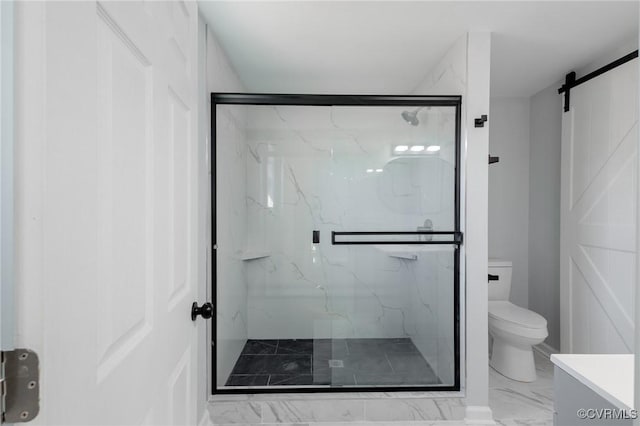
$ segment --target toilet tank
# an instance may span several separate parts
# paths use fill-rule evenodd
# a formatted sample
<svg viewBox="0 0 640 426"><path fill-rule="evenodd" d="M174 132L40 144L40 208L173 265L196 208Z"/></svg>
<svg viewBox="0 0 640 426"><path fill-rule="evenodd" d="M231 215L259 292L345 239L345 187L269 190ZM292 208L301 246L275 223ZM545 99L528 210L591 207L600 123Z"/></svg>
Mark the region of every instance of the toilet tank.
<svg viewBox="0 0 640 426"><path fill-rule="evenodd" d="M488 281L488 301L509 301L512 273L512 262L507 260L490 258L488 264L488 274L493 275L498 277L497 280Z"/></svg>

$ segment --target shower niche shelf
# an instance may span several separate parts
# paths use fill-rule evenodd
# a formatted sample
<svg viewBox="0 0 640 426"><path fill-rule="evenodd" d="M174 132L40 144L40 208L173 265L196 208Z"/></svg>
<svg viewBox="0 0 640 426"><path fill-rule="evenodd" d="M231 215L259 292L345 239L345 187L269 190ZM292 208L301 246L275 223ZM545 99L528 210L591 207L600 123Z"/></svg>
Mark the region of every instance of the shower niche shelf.
<svg viewBox="0 0 640 426"><path fill-rule="evenodd" d="M453 245L428 245L417 247L413 245L405 245L399 244L397 245L375 245L374 247L380 251L391 257L410 260L417 260L420 253L431 252L449 252L453 251L454 247Z"/></svg>
<svg viewBox="0 0 640 426"><path fill-rule="evenodd" d="M240 254L240 259L244 261L248 261L260 259L268 257L272 254L271 253L267 251L242 251Z"/></svg>
<svg viewBox="0 0 640 426"><path fill-rule="evenodd" d="M417 260L418 258L418 253L414 252L386 252L386 254L390 257L409 260Z"/></svg>

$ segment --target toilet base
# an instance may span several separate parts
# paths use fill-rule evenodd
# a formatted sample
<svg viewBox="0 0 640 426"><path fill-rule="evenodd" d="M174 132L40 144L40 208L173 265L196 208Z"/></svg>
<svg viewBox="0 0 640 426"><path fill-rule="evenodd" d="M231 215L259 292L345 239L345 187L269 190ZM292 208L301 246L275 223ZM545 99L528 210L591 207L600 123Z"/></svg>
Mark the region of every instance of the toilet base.
<svg viewBox="0 0 640 426"><path fill-rule="evenodd" d="M515 346L493 335L492 353L489 365L503 375L514 380L524 382L534 382L537 378L532 346Z"/></svg>

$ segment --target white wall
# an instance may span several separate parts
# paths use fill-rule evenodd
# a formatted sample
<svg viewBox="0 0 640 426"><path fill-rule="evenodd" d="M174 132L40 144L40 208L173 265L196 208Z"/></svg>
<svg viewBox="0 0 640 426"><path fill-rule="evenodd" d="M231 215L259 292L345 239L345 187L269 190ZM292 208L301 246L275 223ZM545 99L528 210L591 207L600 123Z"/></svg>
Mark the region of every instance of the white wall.
<svg viewBox="0 0 640 426"><path fill-rule="evenodd" d="M219 385L223 385L236 362L247 340L248 326L247 279L241 254L245 247L247 236L247 206L245 201L246 191L246 106L223 105L217 107L216 122L216 155L219 160L215 166L217 178L216 192L217 206L216 210L217 234L215 254L217 258L216 271L217 278L216 289L217 362L217 380Z"/></svg>
<svg viewBox="0 0 640 426"><path fill-rule="evenodd" d="M561 105L562 97L556 92L561 83L556 83L529 98L492 98L491 103L491 114L490 155L500 157L500 162L489 167L489 256L508 259L513 262L512 289L510 299L513 303L538 313L547 319L549 335L545 343L554 348L559 348L560 319L559 304L560 169Z"/></svg>
<svg viewBox="0 0 640 426"><path fill-rule="evenodd" d="M468 300L474 302L467 305L466 312L467 336L466 340L467 362L467 402L466 418L470 421L491 421L492 415L488 403L488 291L487 283L488 265L488 165L490 121L482 128L475 128L474 120L490 110L490 77L491 33L469 33L467 58L466 123L466 134L467 148L465 160L465 204L466 296Z"/></svg>
<svg viewBox="0 0 640 426"><path fill-rule="evenodd" d="M562 97L556 91L562 84L558 82L530 97L530 132L529 209L529 308L546 318L549 335L545 343L555 349L560 348L560 296L559 291L560 263L560 180Z"/></svg>
<svg viewBox="0 0 640 426"><path fill-rule="evenodd" d="M490 155L500 157L500 161L489 166L489 257L507 259L513 261L513 270L510 300L515 304L527 308L529 304L529 279L529 206L529 98L492 98L489 118L492 124L490 130L489 151Z"/></svg>

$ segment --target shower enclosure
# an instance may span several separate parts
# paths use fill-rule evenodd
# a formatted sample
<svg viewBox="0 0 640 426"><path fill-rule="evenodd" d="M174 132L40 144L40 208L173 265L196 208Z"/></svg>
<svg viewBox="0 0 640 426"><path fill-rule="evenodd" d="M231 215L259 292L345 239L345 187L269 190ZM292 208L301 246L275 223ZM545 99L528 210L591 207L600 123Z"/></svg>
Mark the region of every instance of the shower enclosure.
<svg viewBox="0 0 640 426"><path fill-rule="evenodd" d="M213 393L235 393L328 391L460 390L460 339L459 326L460 262L460 97L233 94L212 94L212 191L213 301L216 312L212 335Z"/></svg>

